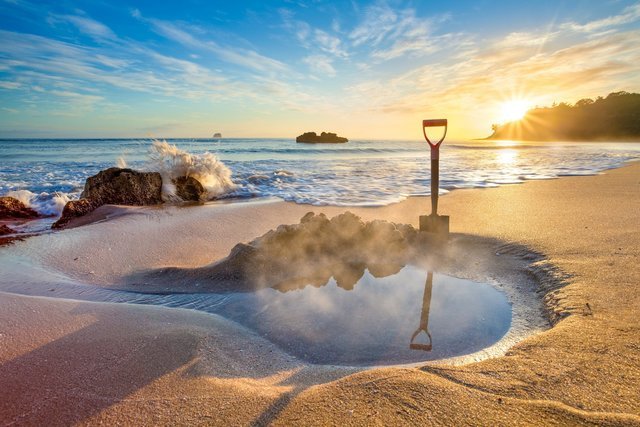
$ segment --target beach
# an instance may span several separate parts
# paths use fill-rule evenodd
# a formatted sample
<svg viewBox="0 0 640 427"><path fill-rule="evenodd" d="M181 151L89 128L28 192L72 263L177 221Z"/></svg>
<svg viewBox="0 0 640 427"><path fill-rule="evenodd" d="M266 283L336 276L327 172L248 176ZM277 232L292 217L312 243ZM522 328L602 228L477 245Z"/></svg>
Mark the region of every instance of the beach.
<svg viewBox="0 0 640 427"><path fill-rule="evenodd" d="M640 1L603 1L588 8L574 2L434 2L357 0L338 5L316 1L252 2L39 2L10 0L0 6L0 168L0 426L138 425L307 426L415 425L470 426L557 425L640 426L640 36Z"/></svg>
<svg viewBox="0 0 640 427"><path fill-rule="evenodd" d="M7 425L45 424L223 424L230 425L299 424L439 424L454 425L477 424L565 424L640 425L640 328L637 323L640 241L640 164L635 163L596 176L563 178L490 188L457 190L440 198L440 212L451 216L452 239L493 245L497 259L517 247L520 254L537 254L530 272L557 279L539 291L552 328L526 338L501 355L473 363L363 369L309 364L292 357L253 332L219 316L188 310L136 305L89 302L5 293L0 300L1 364L0 419ZM27 252L47 263L49 281L55 292L56 271L64 271L67 276L107 284L121 269L170 265L195 268L226 256L236 243L249 241L282 224L296 224L309 210L333 216L348 209L366 220L380 219L417 226L418 216L427 212L428 198L413 197L394 205L370 208L318 207L279 201L216 204L193 208L189 215L180 215L180 208L106 208L96 212L102 222L36 237L1 249L0 259ZM137 235L116 235L119 222L148 217L148 229L141 227ZM165 234L148 232L167 210L175 227ZM200 221L198 231L181 221Z"/></svg>

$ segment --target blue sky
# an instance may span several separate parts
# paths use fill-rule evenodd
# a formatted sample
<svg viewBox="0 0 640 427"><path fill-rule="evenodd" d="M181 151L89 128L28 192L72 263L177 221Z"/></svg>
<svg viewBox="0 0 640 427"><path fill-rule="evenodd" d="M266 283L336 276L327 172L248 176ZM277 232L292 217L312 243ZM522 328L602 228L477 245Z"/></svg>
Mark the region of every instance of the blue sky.
<svg viewBox="0 0 640 427"><path fill-rule="evenodd" d="M219 130L226 136L292 137L307 130L332 130L353 138L419 138L421 118L449 117L453 137L480 137L490 133L491 124L501 120L501 105L513 99L522 99L534 106L603 95L617 90L640 91L640 1L548 1L526 2L469 1L444 2L422 1L325 2L321 1L242 2L214 1L149 2L83 1L36 2L24 0L0 0L0 137L206 137Z"/></svg>

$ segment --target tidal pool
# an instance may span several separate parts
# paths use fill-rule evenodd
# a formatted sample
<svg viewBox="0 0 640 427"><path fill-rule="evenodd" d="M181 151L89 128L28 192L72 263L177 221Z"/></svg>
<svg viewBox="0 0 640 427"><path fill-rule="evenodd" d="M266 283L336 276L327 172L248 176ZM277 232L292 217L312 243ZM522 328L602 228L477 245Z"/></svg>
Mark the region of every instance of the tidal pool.
<svg viewBox="0 0 640 427"><path fill-rule="evenodd" d="M208 310L233 320L257 332L291 354L312 363L360 366L398 364L446 358L468 354L484 349L499 341L508 332L512 316L511 307L505 295L490 285L428 272L413 266L405 266L397 274L377 279L367 271L351 290L340 288L332 278L325 286L310 286L285 292L273 289L265 289L252 293L230 295Z"/></svg>
<svg viewBox="0 0 640 427"><path fill-rule="evenodd" d="M190 309L217 314L240 324L269 340L288 353L310 363L352 366L372 366L411 363L467 355L487 348L498 342L509 331L512 320L512 308L505 294L489 285L431 272L409 265L386 277L376 277L368 270L354 283L349 282L340 287L333 277L323 286L301 285L279 289L268 288L253 292L217 294L213 293L154 294L124 291L77 284L49 275L50 283L39 283L35 281L3 282L3 290L15 293L93 301L141 304Z"/></svg>

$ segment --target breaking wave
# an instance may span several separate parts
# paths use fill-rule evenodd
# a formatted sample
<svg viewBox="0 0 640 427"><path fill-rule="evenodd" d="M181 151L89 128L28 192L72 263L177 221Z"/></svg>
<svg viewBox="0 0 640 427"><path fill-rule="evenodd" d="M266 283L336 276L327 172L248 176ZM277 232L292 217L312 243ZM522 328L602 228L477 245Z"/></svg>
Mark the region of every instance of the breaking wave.
<svg viewBox="0 0 640 427"><path fill-rule="evenodd" d="M51 193L43 192L36 194L28 190L16 190L14 191L9 191L6 196L12 197L23 203L24 205L33 209L40 214L46 216L60 215L66 203L71 199L68 194L61 192L55 192Z"/></svg>
<svg viewBox="0 0 640 427"><path fill-rule="evenodd" d="M180 200L176 193L176 189L172 181L181 176L193 177L199 181L207 192L207 199L212 200L237 189L231 178L232 173L230 169L214 155L208 152L200 154L192 154L164 141L154 140L148 152L148 159L145 169L149 171L159 172L163 180L162 196L165 201L173 201Z"/></svg>

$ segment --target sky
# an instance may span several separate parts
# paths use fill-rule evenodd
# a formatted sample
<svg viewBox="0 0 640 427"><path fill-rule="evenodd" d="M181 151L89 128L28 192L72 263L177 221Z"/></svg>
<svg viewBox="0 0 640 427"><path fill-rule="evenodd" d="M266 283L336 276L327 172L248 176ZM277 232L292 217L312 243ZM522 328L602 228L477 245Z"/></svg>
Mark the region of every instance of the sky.
<svg viewBox="0 0 640 427"><path fill-rule="evenodd" d="M448 118L451 138L483 138L491 133L491 125L505 120L504 104L514 100L534 107L603 96L616 91L640 92L640 1L539 0L534 2L492 1L322 1L318 0L250 1L183 0L179 2L139 1L58 1L0 0L0 138L211 137L215 131L226 137L294 137L306 131L332 131L349 138L392 139L422 139L421 120L427 118Z"/></svg>

